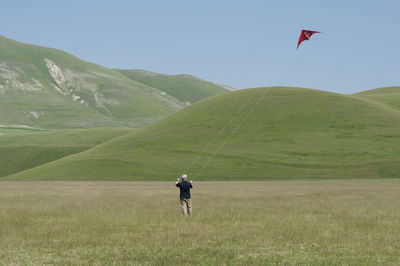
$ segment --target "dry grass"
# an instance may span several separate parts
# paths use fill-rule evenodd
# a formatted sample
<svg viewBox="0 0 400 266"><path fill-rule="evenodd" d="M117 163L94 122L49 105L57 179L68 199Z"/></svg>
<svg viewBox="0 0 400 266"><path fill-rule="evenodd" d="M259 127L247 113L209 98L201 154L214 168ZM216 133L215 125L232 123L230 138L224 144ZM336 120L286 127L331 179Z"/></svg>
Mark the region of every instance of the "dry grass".
<svg viewBox="0 0 400 266"><path fill-rule="evenodd" d="M377 265L399 265L400 258L400 180L366 180L358 181L238 182L197 182L193 191L194 216L185 220L181 215L177 198L178 194L173 182L9 182L0 182L0 259L3 264L62 264L71 265L88 264L119 265L134 264L147 265L232 264L249 265L253 264L318 265L352 264Z"/></svg>

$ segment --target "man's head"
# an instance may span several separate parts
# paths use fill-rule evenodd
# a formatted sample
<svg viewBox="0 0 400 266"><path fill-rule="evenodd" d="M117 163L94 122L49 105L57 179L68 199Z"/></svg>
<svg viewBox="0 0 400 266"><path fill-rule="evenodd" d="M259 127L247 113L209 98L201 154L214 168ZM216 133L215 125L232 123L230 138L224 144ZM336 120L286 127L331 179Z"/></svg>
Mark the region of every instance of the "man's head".
<svg viewBox="0 0 400 266"><path fill-rule="evenodd" d="M187 175L185 174L182 175L182 180L185 181L187 180Z"/></svg>

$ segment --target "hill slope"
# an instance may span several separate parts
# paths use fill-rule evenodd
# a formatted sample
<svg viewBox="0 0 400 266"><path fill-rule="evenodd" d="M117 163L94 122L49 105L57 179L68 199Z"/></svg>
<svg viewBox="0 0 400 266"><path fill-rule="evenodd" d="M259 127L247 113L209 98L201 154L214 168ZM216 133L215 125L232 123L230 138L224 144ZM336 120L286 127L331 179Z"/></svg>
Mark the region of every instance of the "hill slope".
<svg viewBox="0 0 400 266"><path fill-rule="evenodd" d="M40 128L82 128L112 126L118 126L141 127L176 111L181 108L184 104L170 96L162 94L160 90L132 80L117 72L94 64L83 61L65 52L53 49L20 43L0 36L0 125L21 125Z"/></svg>
<svg viewBox="0 0 400 266"><path fill-rule="evenodd" d="M384 105L395 110L400 111L400 87L383 87L385 88L380 88L361 92L353 95L356 97L363 99L367 101L374 102L377 104Z"/></svg>
<svg viewBox="0 0 400 266"><path fill-rule="evenodd" d="M185 172L197 180L258 180L292 178L345 178L398 177L400 169L400 115L381 106L349 96L307 89L274 87L242 90L215 96L184 109L166 118L136 132L122 136L83 152L7 177L13 180L170 180Z"/></svg>
<svg viewBox="0 0 400 266"><path fill-rule="evenodd" d="M200 79L190 75L166 75L143 70L116 70L134 80L159 89L177 99L184 102L194 103L208 97L221 93L229 91L234 89L229 87L220 85Z"/></svg>
<svg viewBox="0 0 400 266"><path fill-rule="evenodd" d="M113 128L98 128L94 129L77 129L59 130L44 132L24 134L4 135L0 135L0 177L2 177L41 165L61 158L65 156L86 150L96 145L126 133L130 130L127 129Z"/></svg>

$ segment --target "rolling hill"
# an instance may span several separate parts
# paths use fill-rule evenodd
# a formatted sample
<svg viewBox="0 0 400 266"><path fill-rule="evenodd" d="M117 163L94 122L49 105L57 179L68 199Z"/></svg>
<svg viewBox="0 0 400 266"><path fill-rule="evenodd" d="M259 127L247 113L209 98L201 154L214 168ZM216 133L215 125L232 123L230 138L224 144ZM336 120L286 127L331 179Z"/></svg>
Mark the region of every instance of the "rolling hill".
<svg viewBox="0 0 400 266"><path fill-rule="evenodd" d="M180 74L182 75L171 75L161 74L143 70L116 70L131 79L159 89L177 99L188 104L194 103L208 97L221 93L234 90L233 88L206 81L190 75Z"/></svg>
<svg viewBox="0 0 400 266"><path fill-rule="evenodd" d="M400 167L400 114L382 103L377 104L372 100L365 100L361 95L344 95L301 88L270 87L242 90L221 94L199 102L151 125L96 146L90 149L8 177L9 180L173 180L183 172L197 180L256 180L310 178L350 178L399 177Z"/></svg>
<svg viewBox="0 0 400 266"><path fill-rule="evenodd" d="M357 97L364 100L383 106L388 106L387 110L392 109L400 112L400 87L384 87L386 88L381 88L365 91L355 94L354 93L354 97Z"/></svg>
<svg viewBox="0 0 400 266"><path fill-rule="evenodd" d="M0 128L17 128L46 129L69 128L118 127L141 127L160 119L184 107L185 103L157 88L141 83L126 76L117 71L105 68L79 59L65 52L54 49L21 43L0 36ZM176 86L183 84L196 87L184 88L191 92L184 91L189 98L191 93L197 99L221 92L223 88L210 94L210 84L204 81L188 83L183 79L174 80ZM179 87L173 91L179 96Z"/></svg>

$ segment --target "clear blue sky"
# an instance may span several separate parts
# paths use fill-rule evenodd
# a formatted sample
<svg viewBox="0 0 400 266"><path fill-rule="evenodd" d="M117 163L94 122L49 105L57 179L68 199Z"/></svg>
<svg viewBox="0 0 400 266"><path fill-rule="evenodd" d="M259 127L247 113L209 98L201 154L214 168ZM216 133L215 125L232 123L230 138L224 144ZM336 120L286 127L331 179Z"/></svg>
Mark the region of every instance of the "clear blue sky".
<svg viewBox="0 0 400 266"><path fill-rule="evenodd" d="M205 79L239 88L278 85L300 86L344 93L348 93L385 86L400 85L400 0L327 1L254 1L162 0L124 1L120 0L98 1L58 1L52 0L20 1L2 1L0 34L18 41L62 49L78 57L110 68L143 69L164 73L189 73ZM300 29L320 30L322 34L314 35L311 41L304 42L297 52L296 47Z"/></svg>

